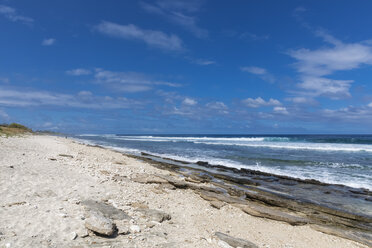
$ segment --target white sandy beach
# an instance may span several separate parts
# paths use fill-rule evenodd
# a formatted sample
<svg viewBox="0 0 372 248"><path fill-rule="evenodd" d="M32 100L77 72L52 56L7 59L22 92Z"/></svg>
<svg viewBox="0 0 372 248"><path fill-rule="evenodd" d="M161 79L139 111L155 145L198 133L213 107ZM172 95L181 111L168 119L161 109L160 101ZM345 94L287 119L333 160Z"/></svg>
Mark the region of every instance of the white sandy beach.
<svg viewBox="0 0 372 248"><path fill-rule="evenodd" d="M131 179L148 174L166 175L171 173L156 168L146 163L110 150L79 144L69 139L51 136L28 135L21 137L0 137L0 247L232 247L215 236L215 232L225 233L233 237L250 241L260 247L282 247L289 248L296 247L337 248L367 247L356 242L325 234L311 229L309 225L299 226L292 226L287 223L250 216L239 209L228 204L218 209L213 206L191 190L175 189L157 184L142 184ZM85 202L89 200L112 206L130 216L131 220L121 219L113 220L118 229L118 234L109 238L97 235L86 228L86 222L90 215ZM154 209L170 215L163 219L157 219L137 209Z"/></svg>

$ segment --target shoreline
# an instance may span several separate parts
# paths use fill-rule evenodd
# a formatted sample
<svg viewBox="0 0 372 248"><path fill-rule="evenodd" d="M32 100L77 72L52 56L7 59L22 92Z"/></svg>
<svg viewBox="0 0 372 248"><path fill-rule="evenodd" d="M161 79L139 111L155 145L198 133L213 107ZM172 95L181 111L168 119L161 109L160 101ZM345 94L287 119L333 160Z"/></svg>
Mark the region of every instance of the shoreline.
<svg viewBox="0 0 372 248"><path fill-rule="evenodd" d="M315 185L313 189L325 194L328 199L330 195L335 193L329 190L338 191L344 189L341 193L350 192L352 194L347 196L347 200L362 198L359 200L370 202L371 198L372 192L364 188L357 189L342 185L322 183L316 180L307 180L246 169L236 169L219 165L212 165L205 162L201 162L202 166L198 168L188 166L192 165L184 161L175 160L159 157L141 152L140 156L123 153L128 156L147 162L158 168L176 172L185 177L187 181L200 183L204 182L212 183L216 188L220 187L221 191L213 191L211 196L209 189L205 190L194 186L188 186L181 183L165 178L171 184L179 188L190 188L197 192L202 198L208 201L218 201L234 204L245 212L254 216L261 217L286 222L292 225L303 225L310 224L319 226L312 226L315 230L353 240L368 245L372 245L370 238L372 238L371 230L372 216L364 214L362 211L355 213L355 209L351 208L348 210L302 198L300 199L287 194L260 187L262 180L251 180L251 176L265 176L270 177L269 184L277 181L272 177L289 181L311 185ZM257 204L253 206L249 203L242 200L242 195L249 201L253 200ZM219 174L225 171L233 171L237 175ZM317 187L331 187L325 191L317 189ZM211 168L217 169L213 172L207 170ZM181 166L170 162L177 162L182 164ZM245 207L254 207L254 211ZM313 216L313 211L317 211L316 216ZM101 146L95 146L104 149L109 149ZM278 208L282 208L281 212L277 212ZM245 178L244 175L247 177L247 171L250 178ZM187 177L192 175L191 180ZM351 235L350 236L350 232L355 232ZM322 217L320 213L325 214ZM306 191L312 190L307 188ZM243 177L239 177L242 173ZM298 183L295 187L299 187Z"/></svg>
<svg viewBox="0 0 372 248"><path fill-rule="evenodd" d="M195 164L199 162L203 163L208 166L217 166L240 170L257 171L260 173L266 173L271 175L287 177L296 180L312 181L325 184L343 186L359 189L365 189L372 193L371 184L364 177L362 181L355 179L359 176L356 174L354 178L342 177L342 170L335 173L343 178L332 177L327 177L327 171L317 171L315 174L308 170L309 174L306 171L299 168L299 173L295 170L289 170L277 168L276 164L286 162L291 163L291 160L286 161L282 159L272 159L263 157L263 159L275 163L271 166L259 165L260 161L259 157L257 162L251 162L247 164L233 160L225 160L221 157L210 157L181 156L180 154L176 155L173 153L164 153L160 151L151 151L151 149L142 149L137 146L134 148L129 148L121 147L121 145L115 146L115 140L106 137L102 140L98 139L82 138L85 135L71 136L71 137L85 144L101 145L106 148L113 149L126 154L137 155L141 155L143 153L164 159L187 164ZM154 142L151 139L147 140L149 137L161 140L157 141L165 141L161 139L197 139L205 139L206 137L180 137L146 136L134 136L124 136L126 140L132 141L133 139L140 138L140 142L142 138L146 138L142 141ZM337 166L340 164L343 169L343 162L330 160L332 161L330 167ZM121 135L109 134L111 135L102 135L104 136L116 137L120 140ZM271 147L271 145L259 145L255 144L252 146L264 147L266 146ZM249 139L264 138L262 137L242 137ZM351 162L345 167L354 166L353 162ZM314 169L317 169L317 160L314 163ZM112 142L114 145L103 144L107 142ZM283 146L283 152L286 151L287 146ZM337 148L336 151L345 151L345 150ZM101 135L91 135L89 136L100 137ZM348 143L342 145L355 145L355 144ZM308 150L304 148L305 151L313 151L312 149ZM194 144L202 143L198 141ZM327 146L327 150L329 150L330 146ZM212 139L217 137L208 137ZM318 143L321 144L331 144L325 143ZM166 147L162 151L166 151ZM358 143L357 145L364 145ZM363 149L357 151L364 151ZM239 146L239 145L240 144L233 144ZM185 154L191 155L186 152Z"/></svg>
<svg viewBox="0 0 372 248"><path fill-rule="evenodd" d="M353 215L359 216L362 218L367 218L369 222L372 222L372 208L369 207L369 204L372 200L372 191L366 188L356 188L341 184L335 184L327 183L314 179L305 179L278 174L243 168L235 168L222 165L217 165L211 164L207 161L199 161L192 163L186 161L163 157L140 151L140 155L126 152L111 146L106 146L84 142L88 140L72 139L77 143L89 146L102 148L121 153L125 155L151 163L159 164L158 168L174 171L178 171L182 168L192 171L188 173L198 172L209 174L216 179L220 179L235 183L241 186L244 185L255 186L262 191L276 195L283 198L288 198L291 200L297 200L315 204ZM354 203L349 206L341 208L336 208L337 204L350 204L351 199ZM331 194L335 197L341 199L333 199L335 202L330 201ZM317 191L309 195L306 193L311 193L311 190ZM359 209L362 204L366 207ZM305 190L298 190L302 186ZM281 187L276 186L278 181ZM310 190L308 186L313 186ZM327 204L324 203L327 198Z"/></svg>
<svg viewBox="0 0 372 248"><path fill-rule="evenodd" d="M228 241L219 232L232 237L247 240L261 247L367 247L360 243L368 244L368 236L363 240L358 234L370 224L349 227L356 224L349 216L342 216L334 211L329 215L334 223L350 225L347 230L337 228L319 227L314 220L298 209L301 205L289 204L292 211L286 206L277 206L288 202L259 191L250 185L251 194L244 193L232 183L222 178L211 180L206 174L187 171L164 164L123 154L117 151L80 144L73 140L54 136L34 136L0 138L1 151L0 168L1 189L0 236L0 247L10 244L10 247L68 247L72 246L93 247L121 247L125 245L129 247L219 247ZM113 238L108 239L91 233L85 236L84 220L79 216L85 216L87 198L124 212L132 218L129 224L122 220L113 219L119 231L134 225L139 227L140 231L132 229L126 234L122 233ZM147 209L167 212L172 219L154 223L149 222L148 211L142 209ZM320 232L325 232L337 236L331 236ZM142 217L145 211L148 217ZM336 237L344 235L346 239ZM77 235L72 238L72 232ZM322 212L324 208L316 210ZM358 244L350 239L357 240Z"/></svg>

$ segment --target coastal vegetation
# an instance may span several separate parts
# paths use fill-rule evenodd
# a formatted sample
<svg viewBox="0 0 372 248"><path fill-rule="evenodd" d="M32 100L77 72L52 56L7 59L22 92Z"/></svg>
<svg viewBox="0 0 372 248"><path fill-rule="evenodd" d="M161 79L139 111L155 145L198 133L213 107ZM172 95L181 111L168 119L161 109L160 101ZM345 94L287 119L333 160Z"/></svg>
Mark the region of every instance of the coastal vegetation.
<svg viewBox="0 0 372 248"><path fill-rule="evenodd" d="M32 129L18 123L12 123L10 124L0 124L0 135L9 137L7 136L21 135L19 134L31 133L33 132Z"/></svg>

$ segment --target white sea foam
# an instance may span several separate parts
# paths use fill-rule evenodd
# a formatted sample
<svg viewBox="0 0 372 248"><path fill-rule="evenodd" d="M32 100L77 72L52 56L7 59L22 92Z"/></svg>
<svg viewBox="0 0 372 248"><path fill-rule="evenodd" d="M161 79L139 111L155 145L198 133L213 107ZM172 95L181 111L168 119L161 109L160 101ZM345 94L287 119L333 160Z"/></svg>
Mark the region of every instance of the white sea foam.
<svg viewBox="0 0 372 248"><path fill-rule="evenodd" d="M278 149L304 150L330 151L335 151L356 152L372 152L372 145L343 144L323 143L303 143L291 142L278 144L273 142L259 143L239 143L217 142L193 142L195 143L213 145L222 145L235 146L256 147L260 147Z"/></svg>
<svg viewBox="0 0 372 248"><path fill-rule="evenodd" d="M207 157L202 157L192 158L174 155L166 154L152 153L148 153L152 155L170 159L183 161L191 163L195 163L198 161L207 161L211 164L216 165L221 165L232 168L241 169L250 169L277 175L288 176L295 178L304 179L313 179L318 180L324 183L335 184L341 184L352 187L357 188L366 188L372 191L372 186L369 181L371 178L368 177L364 179L361 179L356 182L354 178L350 175L340 178L339 175L331 173L324 168L321 170L314 170L314 168L310 167L299 169L301 168L296 168L295 170L291 167L283 168L271 167L265 166L260 163L253 164L249 165L243 164L238 162L225 159L219 159Z"/></svg>
<svg viewBox="0 0 372 248"><path fill-rule="evenodd" d="M311 167L301 169L297 168L295 170L291 167L285 168L281 168L271 167L265 166L260 163L253 164L249 165L244 164L234 161L226 159L219 159L208 157L192 157L181 156L169 154L164 154L147 152L151 155L174 160L178 160L187 162L191 163L195 163L198 161L207 161L211 164L216 165L221 165L232 168L243 169L241 168L255 170L272 174L285 176L289 176L294 178L305 179L313 179L318 180L325 183L334 184L341 184L352 187L357 188L366 188L372 190L372 186L369 182L370 178L362 179L355 183L355 178L346 176L340 179L338 175L330 173L324 167L324 170L315 170Z"/></svg>
<svg viewBox="0 0 372 248"><path fill-rule="evenodd" d="M321 167L336 168L357 168L362 169L366 167L359 164L353 163L351 164L339 162L314 162L316 163L311 162L313 163L308 163L309 165L313 165Z"/></svg>
<svg viewBox="0 0 372 248"><path fill-rule="evenodd" d="M267 138L263 137L245 137L239 138L211 137L172 137L152 136L115 136L114 139L126 140L141 141L165 142L180 141L190 142L197 141L215 141L246 142L259 141L263 141Z"/></svg>
<svg viewBox="0 0 372 248"><path fill-rule="evenodd" d="M103 135L95 134L81 134L76 136L83 137L90 137L101 136Z"/></svg>
<svg viewBox="0 0 372 248"><path fill-rule="evenodd" d="M372 190L371 181L372 177L356 171L351 174L339 174L343 171L335 171L329 169L333 168L337 169L346 168L356 168L363 169L363 166L355 163L329 162L315 162L303 167L283 166L262 165L261 163L251 164L244 164L237 161L215 157L211 154L206 154L202 152L188 152L184 150L182 155L159 153L138 149L116 146L109 140L91 141L79 139L78 140L87 144L96 144L125 153L140 155L141 151L155 156L192 163L199 161L206 161L211 164L218 165L239 169L244 168L280 175L289 176L302 179L314 179L325 183L336 184L341 184L357 188L366 188ZM310 143L301 142L274 142L262 141L261 136L259 140L252 140L252 138L220 138L198 137L166 137L144 136L125 136L105 135L106 138L117 140L133 140L152 141L161 139L168 142L176 142L180 140L188 142L212 145L230 145L254 147L265 147L275 149L286 149L328 151L359 152L361 151L372 152L372 146L368 145L346 144ZM220 139L228 140L233 142L227 142Z"/></svg>
<svg viewBox="0 0 372 248"><path fill-rule="evenodd" d="M305 150L328 151L360 152L372 152L372 145L350 144L321 143L297 142L291 142L288 137L243 137L239 138L233 137L174 137L148 136L126 136L106 135L102 135L102 137L110 138L118 140L136 141L153 142L191 142L197 144L228 146L234 146L257 147L276 149Z"/></svg>

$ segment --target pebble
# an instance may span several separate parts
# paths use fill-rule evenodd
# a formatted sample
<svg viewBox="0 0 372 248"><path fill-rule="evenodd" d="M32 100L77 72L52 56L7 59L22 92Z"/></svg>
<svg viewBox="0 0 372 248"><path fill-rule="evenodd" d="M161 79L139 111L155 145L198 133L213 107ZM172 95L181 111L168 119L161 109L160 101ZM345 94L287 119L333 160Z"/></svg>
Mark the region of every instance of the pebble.
<svg viewBox="0 0 372 248"><path fill-rule="evenodd" d="M131 225L129 228L131 232L136 233L142 232L141 231L141 230L140 226L136 225Z"/></svg>
<svg viewBox="0 0 372 248"><path fill-rule="evenodd" d="M151 221L147 223L146 226L150 228L152 228L158 224L158 223L154 221Z"/></svg>
<svg viewBox="0 0 372 248"><path fill-rule="evenodd" d="M72 232L69 236L69 237L71 240L75 240L77 237L78 236L76 232Z"/></svg>
<svg viewBox="0 0 372 248"><path fill-rule="evenodd" d="M66 218L67 216L67 214L65 213L63 213L59 215L63 218Z"/></svg>
<svg viewBox="0 0 372 248"><path fill-rule="evenodd" d="M82 237L80 238L84 238L88 236L89 236L89 234L88 230L84 228L85 229L79 229L77 232L77 236Z"/></svg>

